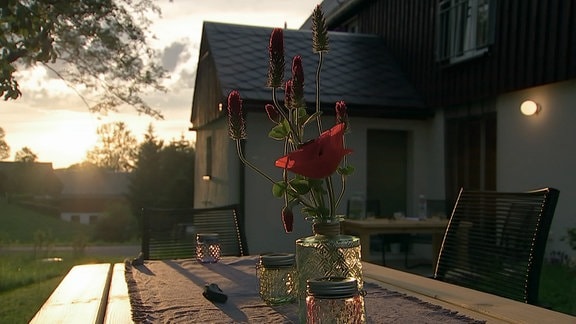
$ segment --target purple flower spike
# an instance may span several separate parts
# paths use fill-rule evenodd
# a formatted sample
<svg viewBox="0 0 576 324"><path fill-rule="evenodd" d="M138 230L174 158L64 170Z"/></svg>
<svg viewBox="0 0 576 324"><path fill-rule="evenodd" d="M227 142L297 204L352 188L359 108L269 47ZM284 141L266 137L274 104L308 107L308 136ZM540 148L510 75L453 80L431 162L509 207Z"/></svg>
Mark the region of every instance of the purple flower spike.
<svg viewBox="0 0 576 324"><path fill-rule="evenodd" d="M276 88L281 87L284 76L285 59L284 58L284 51L283 30L280 28L275 28L272 32L270 37L269 52L269 67L267 87Z"/></svg>
<svg viewBox="0 0 576 324"><path fill-rule="evenodd" d="M300 55L293 57L292 68L292 104L294 108L300 108L305 107L304 98L304 75L302 63L302 57Z"/></svg>
<svg viewBox="0 0 576 324"><path fill-rule="evenodd" d="M232 139L237 140L246 138L246 130L245 123L244 114L242 106L242 101L239 93L236 89L230 92L228 99L228 106L229 128L229 134Z"/></svg>

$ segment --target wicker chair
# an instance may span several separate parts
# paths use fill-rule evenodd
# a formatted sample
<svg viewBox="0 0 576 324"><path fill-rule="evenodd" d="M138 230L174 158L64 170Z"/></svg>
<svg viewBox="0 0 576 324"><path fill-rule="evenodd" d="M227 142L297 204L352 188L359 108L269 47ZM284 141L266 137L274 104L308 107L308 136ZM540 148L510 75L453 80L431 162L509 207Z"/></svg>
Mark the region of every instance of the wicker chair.
<svg viewBox="0 0 576 324"><path fill-rule="evenodd" d="M435 271L434 278L443 281L509 298L531 304L537 304L540 274L549 230L560 191L550 187L528 192L469 191L461 189L445 234Z"/></svg>
<svg viewBox="0 0 576 324"><path fill-rule="evenodd" d="M222 207L200 209L188 208L173 208L169 209L157 208L142 208L142 256L144 260L190 258L195 257L196 239L196 233L218 233L222 256L242 256L248 254L243 230L240 226L241 222L236 204Z"/></svg>

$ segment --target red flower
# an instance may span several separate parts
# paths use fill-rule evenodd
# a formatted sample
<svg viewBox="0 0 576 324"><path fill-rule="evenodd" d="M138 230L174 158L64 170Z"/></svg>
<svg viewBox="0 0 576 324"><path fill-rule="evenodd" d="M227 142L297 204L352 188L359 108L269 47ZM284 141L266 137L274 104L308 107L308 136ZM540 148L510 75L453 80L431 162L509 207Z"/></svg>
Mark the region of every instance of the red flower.
<svg viewBox="0 0 576 324"><path fill-rule="evenodd" d="M286 233L291 233L293 229L293 222L294 216L292 210L288 207L285 206L282 210L281 214L284 227Z"/></svg>
<svg viewBox="0 0 576 324"><path fill-rule="evenodd" d="M299 149L290 153L287 155L278 159L275 163L276 166L306 177L318 179L328 177L336 171L343 157L352 151L344 148L343 137L346 124L340 123L325 131L316 139L306 143Z"/></svg>

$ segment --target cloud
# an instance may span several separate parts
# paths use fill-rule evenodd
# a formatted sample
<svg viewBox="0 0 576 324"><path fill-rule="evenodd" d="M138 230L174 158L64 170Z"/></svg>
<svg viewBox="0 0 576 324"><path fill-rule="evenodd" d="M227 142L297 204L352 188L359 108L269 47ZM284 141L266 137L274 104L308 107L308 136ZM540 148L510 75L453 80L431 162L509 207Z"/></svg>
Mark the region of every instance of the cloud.
<svg viewBox="0 0 576 324"><path fill-rule="evenodd" d="M169 47L164 48L161 61L164 68L169 72L173 72L175 68L181 60L180 56L184 53L184 57L182 59L186 60L185 59L191 55L185 51L187 45L182 42L174 42L168 46Z"/></svg>

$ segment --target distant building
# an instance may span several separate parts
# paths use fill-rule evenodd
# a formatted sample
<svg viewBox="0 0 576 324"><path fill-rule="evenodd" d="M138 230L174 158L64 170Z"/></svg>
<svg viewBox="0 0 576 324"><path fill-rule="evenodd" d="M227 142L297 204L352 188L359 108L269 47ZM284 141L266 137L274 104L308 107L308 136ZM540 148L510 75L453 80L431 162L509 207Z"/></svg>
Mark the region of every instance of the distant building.
<svg viewBox="0 0 576 324"><path fill-rule="evenodd" d="M127 197L129 180L127 173L122 173L107 171L95 168L71 168L56 170L56 173L63 185L63 189L60 195L59 203L60 213L60 218L65 221L76 222L84 224L94 224L106 211L109 206L116 203L127 204Z"/></svg>
<svg viewBox="0 0 576 324"><path fill-rule="evenodd" d="M47 162L0 162L0 196L6 197L26 196L31 198L38 197L53 197L58 195L62 189L62 185L55 174L51 163Z"/></svg>

